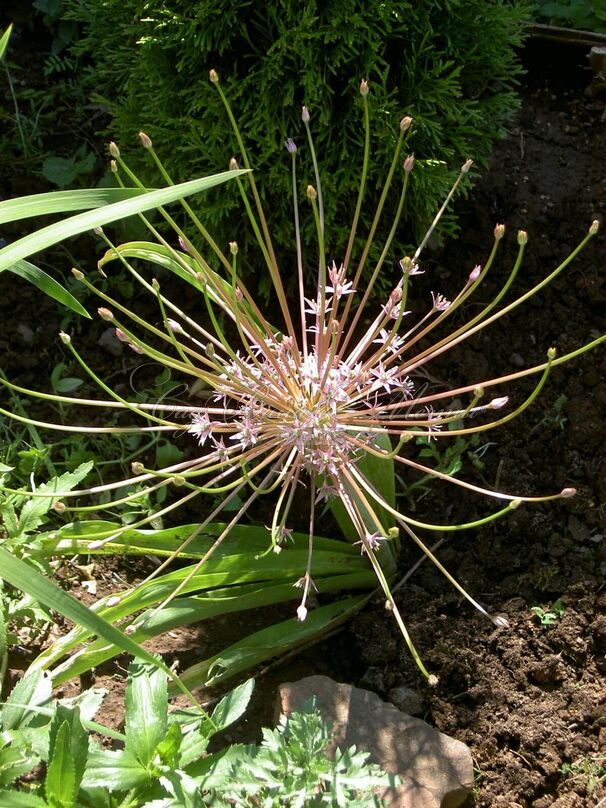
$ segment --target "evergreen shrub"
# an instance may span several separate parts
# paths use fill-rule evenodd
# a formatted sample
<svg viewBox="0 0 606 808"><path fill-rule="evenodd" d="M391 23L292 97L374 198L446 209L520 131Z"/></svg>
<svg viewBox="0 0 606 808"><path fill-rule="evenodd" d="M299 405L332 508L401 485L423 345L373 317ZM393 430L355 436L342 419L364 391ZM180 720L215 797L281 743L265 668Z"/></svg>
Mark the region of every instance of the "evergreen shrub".
<svg viewBox="0 0 606 808"><path fill-rule="evenodd" d="M126 148L143 128L176 181L224 169L237 148L222 106L208 78L209 67L217 69L244 133L257 173L262 173L270 231L283 260L290 261L294 252L289 157L283 146L286 136L295 138L306 170L300 172L301 196L314 175L300 120L302 103L309 107L317 152L321 160L330 254L337 259L349 233L343 222L351 221L356 199L364 138L359 99L359 79L367 77L373 98L372 157L365 210L372 216L372 199L380 194L402 115L414 117L413 149L417 159L404 227L399 234L402 249L426 229L462 163L469 156L482 165L518 104L515 90L521 71L517 55L529 9L527 0L287 0L106 0L66 0L69 17L82 24L82 36L76 48L90 59L88 79L95 99L106 105L112 114L111 136ZM205 197L205 220L222 241L237 240L242 254L245 245L240 226L240 203L235 186ZM159 181L141 148L136 166L147 184ZM452 216L443 225L451 231L456 227ZM310 217L307 236L311 242L314 231ZM249 263L255 259L245 250L243 256Z"/></svg>

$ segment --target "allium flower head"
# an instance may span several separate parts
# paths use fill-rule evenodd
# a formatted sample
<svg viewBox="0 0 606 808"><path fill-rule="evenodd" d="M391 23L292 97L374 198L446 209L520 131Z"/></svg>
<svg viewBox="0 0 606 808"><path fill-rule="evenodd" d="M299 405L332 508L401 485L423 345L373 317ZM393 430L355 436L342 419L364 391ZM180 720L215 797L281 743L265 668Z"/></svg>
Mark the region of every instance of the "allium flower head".
<svg viewBox="0 0 606 808"><path fill-rule="evenodd" d="M401 126L385 192L377 206L365 247L357 253L360 208L365 191L362 183L350 238L343 255L329 255L320 176L311 135L309 111L303 106L302 116L315 171L305 199L301 200L296 172L298 151L291 139L285 141L293 171L294 238L293 251L297 269L296 294L289 302L253 174L247 174L248 188L237 178L274 289L270 315L264 315L238 269L243 257L235 245L226 256L201 224L197 237L178 230L173 241L161 238L145 252L140 245L116 247L101 233L109 249L100 268L119 258L142 288L156 298L164 329L144 320L78 274L77 278L109 305L98 312L114 324L118 337L146 359L163 364L210 391L203 403L139 405L110 392L116 405L147 420L142 431L181 431L191 441L188 459L155 471L140 466L131 483L157 482L158 487L178 480L182 495L166 512L203 494L212 493L222 501L201 523L201 529L228 504L236 511L230 526L245 518L246 510L262 495L273 497L268 543L288 554L292 506L295 497L305 497L309 504L309 549L306 568L296 584L302 590L296 616L303 622L309 613L316 511L338 500L414 657L425 674L391 592L387 560L397 553L397 531L417 544L473 605L486 612L449 574L418 534L419 530L453 531L470 525L423 524L390 502L365 464L369 457L491 497L501 503L493 515L469 524L481 524L503 515L521 503L571 495L571 488L550 496L524 497L483 488L436 469L415 454L417 443L474 435L511 420L535 399L552 367L569 358L550 355L540 364L502 379L473 380L450 391L417 384L430 361L452 349L525 300L545 282L502 308L501 299L513 281L527 241L520 239L518 259L502 293L469 311L464 305L490 270L505 229L498 225L493 250L483 265L461 268L458 291L450 299L436 290L427 298L411 300L415 276L423 274L419 259L445 207L438 214L412 257L386 262L399 224L394 221L379 259L370 267L371 242L381 220L385 198L390 186L399 186L398 217L404 206L413 160L402 166L401 151L410 131L410 118ZM200 325L131 262L146 255L157 257L199 293L207 309L211 325ZM528 374L537 374L540 380L530 396L511 407L503 395L483 402L484 391ZM304 254L318 257L310 272L317 280L311 285L304 269L299 203L305 204L316 225L317 243ZM398 267L386 300L372 297L380 275L386 276L389 265ZM470 160L460 167L449 200L469 169ZM216 72L210 77L227 105ZM362 84L362 103L368 104L367 84ZM249 167L247 152L241 151L242 165ZM121 161L120 153L112 143L111 154ZM72 342L66 346L81 361ZM220 540L230 540L228 528ZM550 278L567 265L567 258Z"/></svg>

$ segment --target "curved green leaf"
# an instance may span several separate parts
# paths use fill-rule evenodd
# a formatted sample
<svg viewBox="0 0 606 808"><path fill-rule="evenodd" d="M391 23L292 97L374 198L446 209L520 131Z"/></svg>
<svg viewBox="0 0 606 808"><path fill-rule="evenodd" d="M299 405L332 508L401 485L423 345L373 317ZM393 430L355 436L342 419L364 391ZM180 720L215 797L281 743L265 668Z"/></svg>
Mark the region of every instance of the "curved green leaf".
<svg viewBox="0 0 606 808"><path fill-rule="evenodd" d="M145 612L137 622L143 622L142 627L136 630L131 638L140 643L171 630L208 619L254 608L291 601L296 595L291 582L273 585L269 584L237 585L194 596L178 598L159 612L145 619L149 612ZM53 682L57 685L73 677L81 674L117 655L121 651L115 646L108 645L103 639L94 640L78 651L73 651L88 635L84 632L76 629L57 641L37 658L34 664L49 667L67 654L68 658L52 670ZM315 577L314 581L320 593L337 592L362 589L371 591L377 583L374 574L370 569L364 572L326 577ZM137 609L135 601L130 605L126 616L132 615ZM111 619L119 619L114 614Z"/></svg>
<svg viewBox="0 0 606 808"><path fill-rule="evenodd" d="M42 551L44 555L71 554L79 552L90 554L120 554L168 556L177 550L183 541L199 529L197 524L189 524L158 530L146 530L128 529L108 541L100 547L90 548L90 543L123 530L120 525L106 520L88 520L68 524L40 536L43 543ZM269 531L264 526L246 525L235 525L230 530L228 539L215 550L215 557L243 553L258 554L267 551L270 545ZM206 552L226 527L226 523L212 522L180 553L180 558L199 558ZM359 557L359 549L342 540L314 536L314 550ZM293 532L292 537L293 543L287 545L287 549L307 549L308 534Z"/></svg>
<svg viewBox="0 0 606 808"><path fill-rule="evenodd" d="M0 60L2 59L6 50L9 41L13 26L12 22L6 30L2 35L0 39Z"/></svg>
<svg viewBox="0 0 606 808"><path fill-rule="evenodd" d="M90 315L79 302L71 293L45 272L29 262L24 260L20 260L5 270L11 272L27 280L47 295L79 315L90 319Z"/></svg>
<svg viewBox="0 0 606 808"><path fill-rule="evenodd" d="M43 576L29 565L0 547L0 578L30 595L46 606L55 610L75 623L86 628L92 633L102 637L125 652L161 669L170 677L174 679L174 675L163 662L148 652L112 625Z"/></svg>
<svg viewBox="0 0 606 808"><path fill-rule="evenodd" d="M244 169L238 169L186 182L158 190L148 191L131 199L126 199L95 210L90 210L67 219L47 226L6 246L0 250L0 271L8 268L18 261L70 237L109 223L158 207L194 194L228 181L248 171Z"/></svg>
<svg viewBox="0 0 606 808"><path fill-rule="evenodd" d="M274 657L282 655L289 650L315 641L348 619L366 603L371 594L348 598L310 611L305 621L299 622L294 618L279 623L250 635L221 652L185 670L179 678L191 688L214 685L244 670Z"/></svg>
<svg viewBox="0 0 606 808"><path fill-rule="evenodd" d="M109 188L101 188L57 191L25 196L6 200L0 202L0 224L2 224L36 216L80 210L88 210L98 208L124 200L137 197L154 189L128 188L113 187Z"/></svg>

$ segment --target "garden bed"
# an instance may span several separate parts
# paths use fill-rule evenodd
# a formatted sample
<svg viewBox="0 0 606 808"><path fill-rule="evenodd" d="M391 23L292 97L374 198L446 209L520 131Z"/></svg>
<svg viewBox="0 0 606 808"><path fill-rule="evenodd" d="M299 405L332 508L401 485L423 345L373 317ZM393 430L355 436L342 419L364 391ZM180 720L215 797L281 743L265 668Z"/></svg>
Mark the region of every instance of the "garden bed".
<svg viewBox="0 0 606 808"><path fill-rule="evenodd" d="M336 636L295 657L280 662L259 676L250 710L229 738L253 740L262 725L272 724L276 683L315 673L367 687L388 700L391 690L406 684L422 694L428 722L470 745L478 773L472 805L574 808L598 805L606 796L606 610L606 352L604 347L553 373L538 402L510 426L488 434L486 445L466 447L462 475L471 481L526 495L549 493L574 485L578 496L558 503L522 507L502 522L449 537L437 551L442 562L492 613L506 615L511 628L498 630L476 613L426 560L399 591L398 602L425 664L441 680L434 690L425 685L381 601L371 605ZM483 287L486 301L501 286L510 269L517 228L526 228L530 237L517 287L527 289L551 271L583 237L591 221L606 212L606 175L603 156L606 143L605 98L583 92L590 82L585 49L541 43L529 45L525 56L529 71L523 91L523 106L507 138L497 144L491 165L468 200L460 205L462 238L428 257L428 273L414 295L430 289L446 292L457 283L453 269L485 261L495 222L506 223L509 235L499 259ZM542 362L550 345L565 354L606 330L606 239L602 233L551 287L451 355L447 362L433 363L431 383L438 386L478 381ZM61 322L54 305L17 279L4 279L0 311L7 327L0 336L5 371L17 382L39 387L61 357L55 338ZM287 606L179 631L153 645L183 667L270 620L289 617L294 610ZM488 506L482 499L436 483L400 501L402 508L433 522L457 522L486 515ZM117 696L106 701L100 721L119 725L123 669L119 660L96 671L92 681ZM98 595L112 589L117 574L133 583L145 572L136 560L118 568L97 562ZM122 362L100 352L97 368L126 374ZM402 576L418 560L416 550L404 546L401 562ZM509 393L520 402L532 387L519 381ZM91 356L104 325L96 322L91 329ZM555 620L541 619L531 608L554 612ZM26 664L15 657L15 674ZM560 599L564 609L550 609Z"/></svg>

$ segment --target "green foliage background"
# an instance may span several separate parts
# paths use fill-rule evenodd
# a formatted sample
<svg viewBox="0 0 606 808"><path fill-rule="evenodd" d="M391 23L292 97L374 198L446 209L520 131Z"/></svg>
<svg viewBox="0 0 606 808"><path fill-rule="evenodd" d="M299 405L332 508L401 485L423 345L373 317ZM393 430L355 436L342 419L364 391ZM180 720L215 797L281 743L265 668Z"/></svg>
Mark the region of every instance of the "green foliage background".
<svg viewBox="0 0 606 808"><path fill-rule="evenodd" d="M90 60L88 80L94 99L106 104L113 117L110 133L128 154L139 130L145 130L176 181L224 169L237 150L226 116L207 74L210 67L217 69L249 146L269 214L272 235L288 267L294 253L289 158L282 144L287 136L295 138L301 151L300 195L313 176L300 119L301 104L309 106L324 185L329 256L337 256L347 237L357 192L364 138L358 82L366 76L371 88L372 162L365 208L370 218L390 161L401 116L413 115L416 128L409 148L418 156L400 244L416 239L430 221L464 158L472 157L481 164L488 158L494 141L517 106L515 87L521 72L516 53L531 6L524 0L423 0L416 2L385 0L270 0L264 3L236 0L66 0L68 17L82 23L82 34L76 49ZM241 204L235 186L204 197L205 219L223 247L232 239L245 246ZM147 164L143 150L131 150L136 168ZM314 243L311 217L303 243ZM151 168L143 174L146 181L158 181ZM391 200L395 209L398 189ZM445 224L453 230L452 217Z"/></svg>

